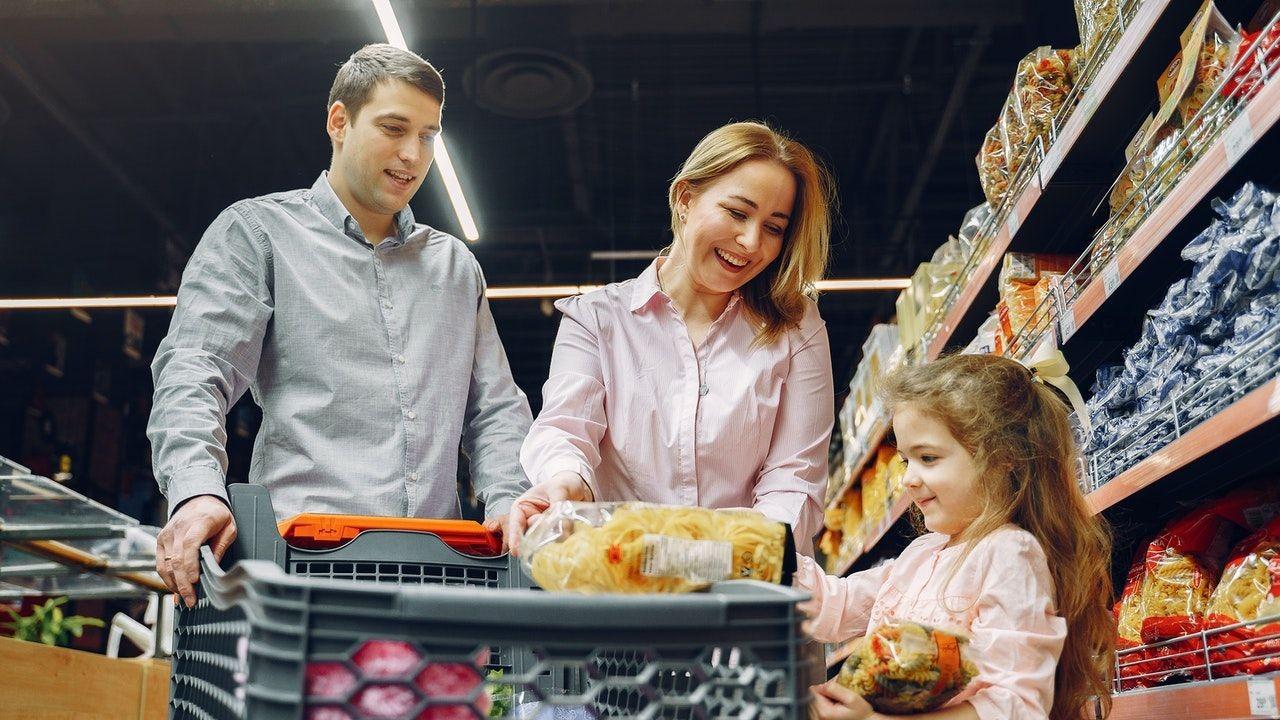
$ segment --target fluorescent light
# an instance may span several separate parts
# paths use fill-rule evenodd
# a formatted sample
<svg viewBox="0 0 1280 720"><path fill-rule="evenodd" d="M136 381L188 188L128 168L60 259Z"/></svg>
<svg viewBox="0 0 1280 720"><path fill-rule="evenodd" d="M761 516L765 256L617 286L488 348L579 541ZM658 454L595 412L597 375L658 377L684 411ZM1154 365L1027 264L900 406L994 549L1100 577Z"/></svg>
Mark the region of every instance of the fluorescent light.
<svg viewBox="0 0 1280 720"><path fill-rule="evenodd" d="M651 260L658 256L658 251L648 250L615 250L611 251L592 251L590 254L590 260L606 261L619 260Z"/></svg>
<svg viewBox="0 0 1280 720"><path fill-rule="evenodd" d="M33 310L111 308L170 308L176 306L176 296L134 296L67 298L0 298L0 310ZM596 284L582 285L567 284L559 285L487 287L486 297L493 300L510 299L530 299L567 297L593 291L604 286ZM820 281L817 285L818 290L831 292L848 291L881 291L905 289L911 284L906 278L886 278L882 279L837 279Z"/></svg>
<svg viewBox="0 0 1280 720"><path fill-rule="evenodd" d="M442 133L435 138L435 160L433 164L438 168L445 185L447 193L466 240L473 242L479 240L479 232L465 197L455 169L450 157ZM392 7L389 0L371 0L387 38L388 43L407 51L408 47Z"/></svg>
<svg viewBox="0 0 1280 720"><path fill-rule="evenodd" d="M371 0L374 6L389 43L402 49L408 49L407 45L389 0Z"/></svg>
<svg viewBox="0 0 1280 720"><path fill-rule="evenodd" d="M884 278L882 279L834 279L818 281L816 288L820 291L862 291L899 290L908 288L912 282L906 278Z"/></svg>
<svg viewBox="0 0 1280 720"><path fill-rule="evenodd" d="M460 182L444 142L443 132L435 138L435 163L445 184L448 195L466 240L473 242L479 240L479 232L462 190Z"/></svg>
<svg viewBox="0 0 1280 720"><path fill-rule="evenodd" d="M28 298L0 299L0 310L111 308L159 308L174 307L176 303L176 296L124 296L120 297L60 298Z"/></svg>
<svg viewBox="0 0 1280 720"><path fill-rule="evenodd" d="M489 299L520 299L553 298L567 297L584 293L599 289L601 285L560 285L556 286L495 287L487 288L486 295Z"/></svg>

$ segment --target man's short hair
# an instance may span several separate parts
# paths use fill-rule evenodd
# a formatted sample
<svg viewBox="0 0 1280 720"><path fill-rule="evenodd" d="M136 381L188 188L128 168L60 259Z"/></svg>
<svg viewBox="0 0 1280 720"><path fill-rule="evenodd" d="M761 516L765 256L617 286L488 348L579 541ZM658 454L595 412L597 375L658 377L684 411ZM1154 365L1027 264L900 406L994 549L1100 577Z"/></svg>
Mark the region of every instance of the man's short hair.
<svg viewBox="0 0 1280 720"><path fill-rule="evenodd" d="M444 101L444 83L440 74L430 63L415 53L384 43L366 45L355 53L340 67L331 89L327 107L331 107L336 101L342 101L352 120L369 100L379 83L395 79L402 80L421 90L443 105Z"/></svg>

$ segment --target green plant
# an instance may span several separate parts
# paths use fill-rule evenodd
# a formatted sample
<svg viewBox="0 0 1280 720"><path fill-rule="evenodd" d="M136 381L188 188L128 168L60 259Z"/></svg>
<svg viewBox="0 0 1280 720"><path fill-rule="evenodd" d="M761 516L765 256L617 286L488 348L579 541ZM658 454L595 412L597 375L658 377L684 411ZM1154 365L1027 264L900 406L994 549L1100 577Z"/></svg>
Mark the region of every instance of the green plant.
<svg viewBox="0 0 1280 720"><path fill-rule="evenodd" d="M488 715L491 719L504 717L511 713L512 708L513 690L512 686L496 682L503 677L503 670L489 670L486 677L486 690L490 695L492 702Z"/></svg>
<svg viewBox="0 0 1280 720"><path fill-rule="evenodd" d="M104 623L100 619L81 616L65 616L60 606L67 602L67 597L46 600L43 606L35 606L31 615L23 616L8 606L2 607L14 621L4 626L12 630L16 639L37 642L52 646L68 646L71 636L80 637L85 627L103 627Z"/></svg>

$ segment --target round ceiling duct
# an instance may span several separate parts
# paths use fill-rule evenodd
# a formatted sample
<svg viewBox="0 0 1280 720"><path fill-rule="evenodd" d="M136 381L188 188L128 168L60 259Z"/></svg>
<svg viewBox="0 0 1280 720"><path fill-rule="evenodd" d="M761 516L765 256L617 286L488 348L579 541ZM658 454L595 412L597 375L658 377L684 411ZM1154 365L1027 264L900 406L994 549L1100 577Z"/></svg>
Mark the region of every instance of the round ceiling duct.
<svg viewBox="0 0 1280 720"><path fill-rule="evenodd" d="M538 119L570 113L588 99L592 91L592 78L584 66L567 56L551 51L535 48L510 48L482 56L467 70L464 79L465 88L479 106L496 114L523 119Z"/></svg>

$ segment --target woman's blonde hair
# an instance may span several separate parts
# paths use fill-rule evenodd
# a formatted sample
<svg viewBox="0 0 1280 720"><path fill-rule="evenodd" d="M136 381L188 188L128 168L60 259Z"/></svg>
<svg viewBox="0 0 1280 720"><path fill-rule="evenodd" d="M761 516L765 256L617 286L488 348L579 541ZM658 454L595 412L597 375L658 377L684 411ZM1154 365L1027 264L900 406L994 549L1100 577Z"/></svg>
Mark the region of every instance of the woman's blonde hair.
<svg viewBox="0 0 1280 720"><path fill-rule="evenodd" d="M1069 423L1067 406L1051 388L1035 380L1030 370L1012 360L990 355L949 355L927 365L904 368L891 376L886 383L886 398L891 408L906 404L939 420L974 458L984 511L962 534L964 540L976 540L1011 522L1031 533L1043 547L1053 582L1057 613L1067 621L1068 631L1056 672L1055 701L1049 718L1056 720L1081 718L1091 696L1098 696L1109 713L1115 630L1111 607L1111 535L1105 523L1090 511L1078 483L1075 445Z"/></svg>
<svg viewBox="0 0 1280 720"><path fill-rule="evenodd" d="M790 328L797 327L804 313L806 298L816 296L816 283L824 276L828 258L831 215L836 201L831 175L808 148L764 124L756 122L736 122L721 127L709 133L698 143L670 184L669 201L674 242L679 244L683 225L678 209L679 196L686 187L694 193L749 160L763 159L780 163L792 173L796 183L795 199L779 258L740 289L741 298L750 315L758 322L757 343L768 344L775 342Z"/></svg>

